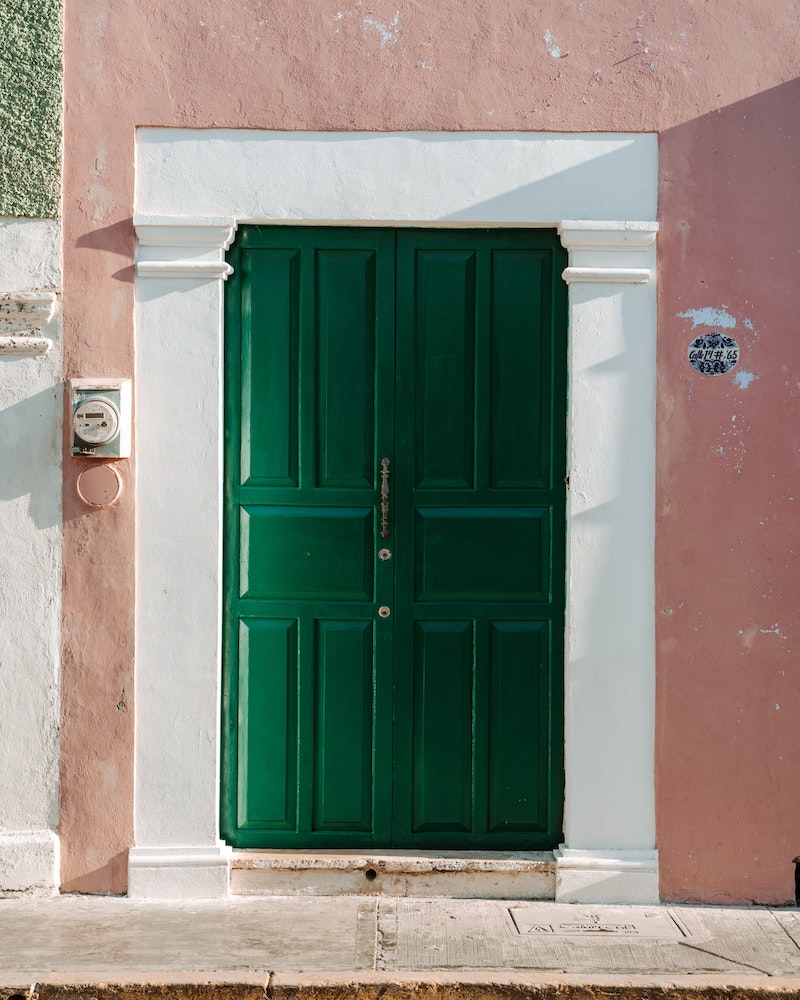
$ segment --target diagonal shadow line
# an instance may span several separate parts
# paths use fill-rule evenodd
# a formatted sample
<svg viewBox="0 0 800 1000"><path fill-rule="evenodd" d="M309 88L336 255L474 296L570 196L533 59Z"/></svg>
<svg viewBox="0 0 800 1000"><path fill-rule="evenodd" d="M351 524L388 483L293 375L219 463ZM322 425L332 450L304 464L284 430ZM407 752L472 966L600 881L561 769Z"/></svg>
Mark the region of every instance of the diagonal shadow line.
<svg viewBox="0 0 800 1000"><path fill-rule="evenodd" d="M755 971L767 976L773 976L776 974L758 966L739 960L733 959L726 955L718 953L707 948L704 948L686 941L679 941L677 944L717 958L735 965Z"/></svg>

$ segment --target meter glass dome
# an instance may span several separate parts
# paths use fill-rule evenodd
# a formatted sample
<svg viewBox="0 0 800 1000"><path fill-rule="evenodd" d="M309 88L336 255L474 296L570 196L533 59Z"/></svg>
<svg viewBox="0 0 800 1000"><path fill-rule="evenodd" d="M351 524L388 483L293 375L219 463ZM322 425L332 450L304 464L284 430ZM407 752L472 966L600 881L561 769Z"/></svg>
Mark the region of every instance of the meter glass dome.
<svg viewBox="0 0 800 1000"><path fill-rule="evenodd" d="M119 416L115 407L107 399L95 398L83 402L75 410L73 420L73 428L76 435L82 440L91 445L98 445L106 443L116 436L119 425Z"/></svg>

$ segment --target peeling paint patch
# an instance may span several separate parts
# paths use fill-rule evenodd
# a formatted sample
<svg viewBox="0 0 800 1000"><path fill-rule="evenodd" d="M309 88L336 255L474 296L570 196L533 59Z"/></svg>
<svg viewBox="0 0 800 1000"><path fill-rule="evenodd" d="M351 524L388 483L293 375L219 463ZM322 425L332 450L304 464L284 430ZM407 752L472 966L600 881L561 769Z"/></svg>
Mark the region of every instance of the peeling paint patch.
<svg viewBox="0 0 800 1000"><path fill-rule="evenodd" d="M777 622L770 627L761 627L758 625L754 625L744 630L740 628L737 633L741 641L744 648L748 653L752 651L756 639L758 635L776 635L781 641L786 641L786 637L782 632Z"/></svg>
<svg viewBox="0 0 800 1000"><path fill-rule="evenodd" d="M751 383L759 378L759 376L751 372L743 370L736 373L734 377L734 382L738 388L745 390L749 387Z"/></svg>
<svg viewBox="0 0 800 1000"><path fill-rule="evenodd" d="M369 17L364 19L364 30L373 29L379 34L381 48L385 48L389 44L395 45L397 41L397 34L402 16L398 9L391 21L387 21L381 22Z"/></svg>
<svg viewBox="0 0 800 1000"><path fill-rule="evenodd" d="M548 53L555 59L560 59L562 55L560 48L557 44L554 36L549 29L545 31L544 38Z"/></svg>
<svg viewBox="0 0 800 1000"><path fill-rule="evenodd" d="M724 329L732 329L736 327L737 323L737 319L727 311L725 307L718 309L711 307L703 307L705 308L689 310L677 314L677 318L687 318L692 320L694 329L698 326L707 326L720 327Z"/></svg>

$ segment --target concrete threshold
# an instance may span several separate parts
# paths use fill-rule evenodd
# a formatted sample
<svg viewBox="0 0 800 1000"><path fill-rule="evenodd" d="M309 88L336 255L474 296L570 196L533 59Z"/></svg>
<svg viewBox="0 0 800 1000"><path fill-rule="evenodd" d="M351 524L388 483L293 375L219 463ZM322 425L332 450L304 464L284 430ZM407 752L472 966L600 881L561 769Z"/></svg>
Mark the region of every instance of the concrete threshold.
<svg viewBox="0 0 800 1000"><path fill-rule="evenodd" d="M231 862L231 892L235 895L273 896L310 895L374 895L490 899L553 900L555 893L555 865L553 852L413 852L394 850L371 852L234 850Z"/></svg>

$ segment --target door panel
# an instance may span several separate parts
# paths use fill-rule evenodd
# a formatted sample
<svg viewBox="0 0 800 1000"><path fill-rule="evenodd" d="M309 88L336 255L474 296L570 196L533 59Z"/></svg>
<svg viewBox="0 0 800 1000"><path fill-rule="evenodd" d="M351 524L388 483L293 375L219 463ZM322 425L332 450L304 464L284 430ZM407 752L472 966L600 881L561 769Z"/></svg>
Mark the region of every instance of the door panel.
<svg viewBox="0 0 800 1000"><path fill-rule="evenodd" d="M372 820L371 769L363 764L372 758L372 710L374 694L373 669L373 630L371 621L317 621L315 640L315 793L313 829L318 830L349 830L369 832Z"/></svg>
<svg viewBox="0 0 800 1000"><path fill-rule="evenodd" d="M563 253L554 234L541 232L243 227L230 256L235 272L226 290L225 664L222 830L238 846L535 849L555 846L561 827L566 321ZM387 537L381 538L381 459L388 458Z"/></svg>
<svg viewBox="0 0 800 1000"><path fill-rule="evenodd" d="M318 487L349 487L370 490L374 485L375 301L375 250L325 250L318 253L316 400L317 482Z"/></svg>
<svg viewBox="0 0 800 1000"><path fill-rule="evenodd" d="M238 740L237 744L240 778L238 789L237 819L243 829L292 830L295 825L295 809L296 763L293 749L297 742L296 712L297 698L297 622L290 620L262 620L241 620L239 628ZM272 766L262 771L260 762L268 759Z"/></svg>
<svg viewBox="0 0 800 1000"><path fill-rule="evenodd" d="M546 601L549 593L550 511L546 508L496 508L451 506L446 508L416 508L416 541L416 601Z"/></svg>
<svg viewBox="0 0 800 1000"><path fill-rule="evenodd" d="M241 413L240 417L241 449L241 483L254 486L298 487L298 440L299 389L298 372L299 331L298 326L300 252L292 249L254 250L242 258L241 305ZM269 338L259 335L267 316L272 334Z"/></svg>
<svg viewBox="0 0 800 1000"><path fill-rule="evenodd" d="M490 361L491 378L488 420L491 427L490 486L497 488L548 488L551 484L551 448L553 429L552 363L551 316L547 309L551 262L548 255L536 250L507 249L492 251L492 311Z"/></svg>
<svg viewBox="0 0 800 1000"><path fill-rule="evenodd" d="M473 621L422 621L415 623L414 640L413 773L413 831L418 832L455 832L468 835L472 822L471 795L472 778L471 764L474 661L473 652Z"/></svg>
<svg viewBox="0 0 800 1000"><path fill-rule="evenodd" d="M415 338L415 364L412 369L418 388L414 427L414 452L416 467L416 482L419 487L472 487L474 467L474 412L472 407L475 358L475 256L471 250L423 250L419 251L416 261Z"/></svg>
<svg viewBox="0 0 800 1000"><path fill-rule="evenodd" d="M550 627L548 622L490 621L488 730L490 770L488 778L488 826L490 833L546 827L548 818L547 784L543 781L531 782L529 776L547 774L549 749L546 736L548 729L544 708L549 702L549 673L545 666L549 661Z"/></svg>
<svg viewBox="0 0 800 1000"><path fill-rule="evenodd" d="M291 506L249 506L241 508L241 534L240 597L247 599L345 600L371 601L373 592L374 530L374 512L372 508Z"/></svg>

